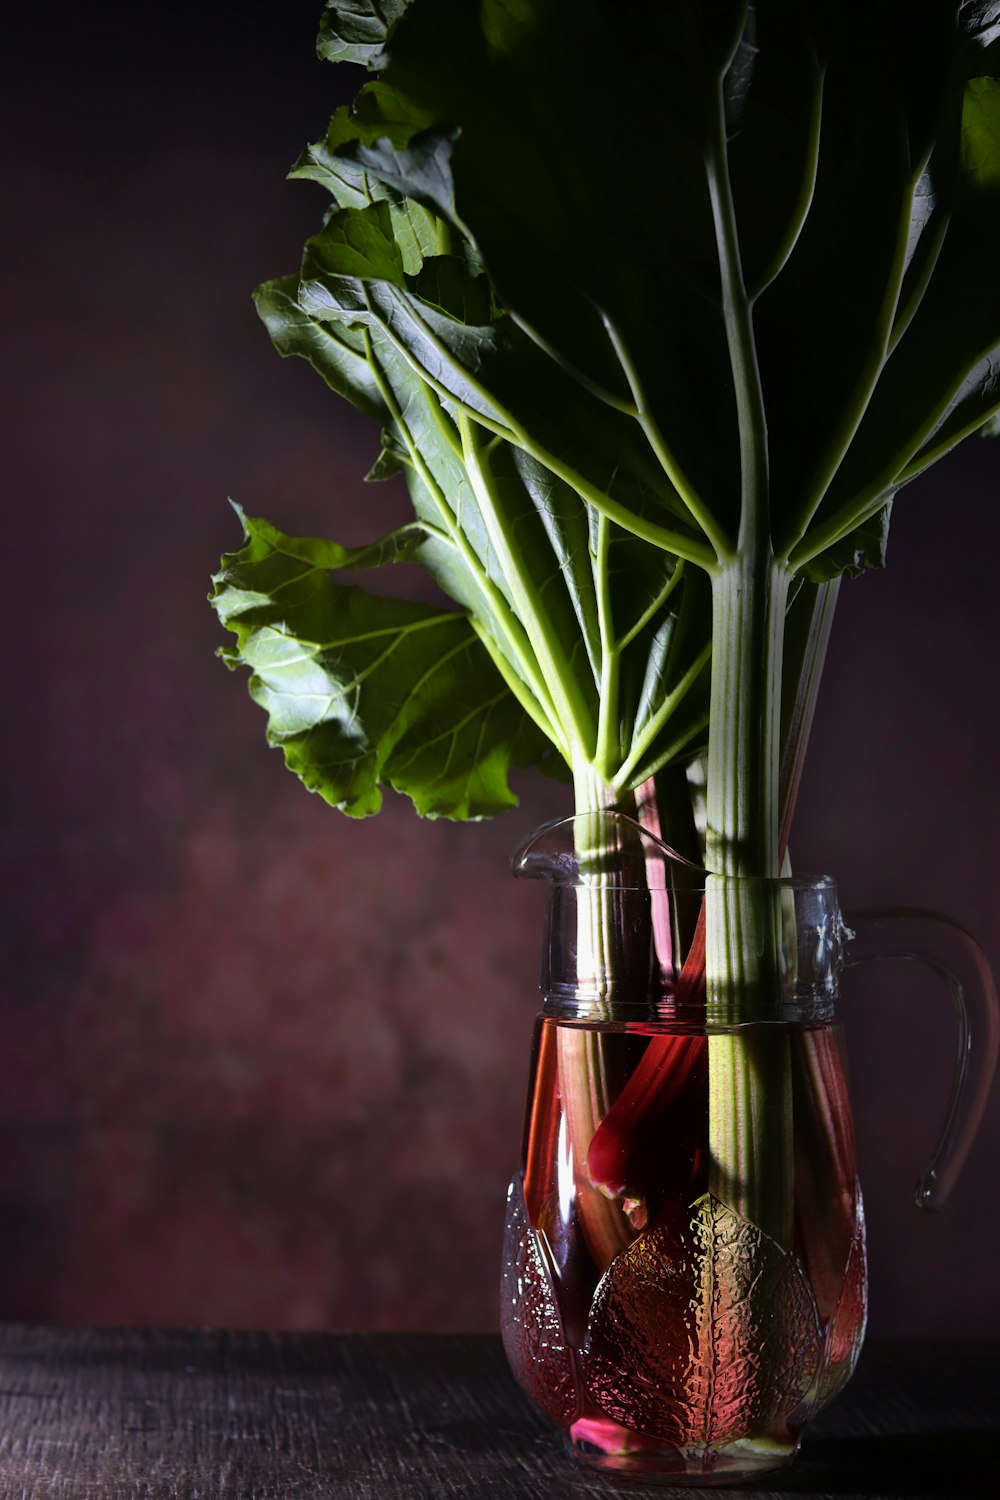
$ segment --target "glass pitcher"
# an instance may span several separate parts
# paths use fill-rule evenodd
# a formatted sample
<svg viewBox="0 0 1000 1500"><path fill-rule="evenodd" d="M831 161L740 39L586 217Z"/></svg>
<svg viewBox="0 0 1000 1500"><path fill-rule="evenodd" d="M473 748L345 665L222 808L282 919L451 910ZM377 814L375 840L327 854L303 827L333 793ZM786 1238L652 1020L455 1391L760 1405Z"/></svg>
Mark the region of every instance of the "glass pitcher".
<svg viewBox="0 0 1000 1500"><path fill-rule="evenodd" d="M732 1484L792 1462L807 1422L841 1390L854 1369L865 1331L867 1299L865 1235L841 1032L835 1011L841 969L875 957L917 957L947 980L958 1019L958 1063L944 1131L915 1196L923 1209L940 1206L963 1162L985 1105L1000 1034L996 989L981 949L959 928L939 916L902 910L840 915L835 884L827 878L741 881L706 875L626 816L610 813L563 819L540 829L514 854L514 873L550 883L541 983L545 1001L535 1029L521 1165L509 1188L502 1277L502 1334L512 1372L586 1465L697 1484ZM754 951L735 985L720 955L736 930Z"/></svg>

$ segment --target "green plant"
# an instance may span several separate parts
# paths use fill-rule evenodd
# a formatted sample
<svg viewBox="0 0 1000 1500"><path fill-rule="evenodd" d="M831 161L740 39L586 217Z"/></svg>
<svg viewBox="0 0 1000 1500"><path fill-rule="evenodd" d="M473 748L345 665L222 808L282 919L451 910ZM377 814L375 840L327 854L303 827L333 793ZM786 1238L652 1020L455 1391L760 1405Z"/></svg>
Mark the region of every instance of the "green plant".
<svg viewBox="0 0 1000 1500"><path fill-rule="evenodd" d="M1000 79L1000 9L980 0L914 6L895 0L632 3L550 0L328 0L319 47L329 59L366 65L376 75L292 170L329 190L333 207L295 275L262 286L257 305L280 353L305 357L331 388L382 422L382 449L371 478L403 471L415 509L411 524L361 550L286 536L257 519L216 578L215 609L236 638L225 659L252 669L251 691L269 714L268 734L309 788L353 816L377 811L385 784L406 793L426 816L483 817L511 804L510 766L533 764L572 775L578 811L634 807L636 795L678 808L691 762L705 761L704 863L719 875L778 875L838 577L882 564L893 496L962 438L995 422L1000 402ZM782 1133L783 1062L718 1038L712 1046L713 1151L730 1183L734 1156L772 1156L755 1131ZM772 982L776 955L767 906L752 896L706 915L707 1004L724 1019L744 992ZM402 559L420 562L458 608L434 608L367 594L344 576ZM734 1206L784 1239L782 1186L765 1172L736 1178ZM583 1135L601 1110L589 1085L580 1087ZM667 819L667 836L682 842L691 814ZM588 941L599 951L603 921L598 896ZM594 1058L580 1055L566 1069L592 1080ZM773 1102L765 1124L755 1104L764 1088Z"/></svg>

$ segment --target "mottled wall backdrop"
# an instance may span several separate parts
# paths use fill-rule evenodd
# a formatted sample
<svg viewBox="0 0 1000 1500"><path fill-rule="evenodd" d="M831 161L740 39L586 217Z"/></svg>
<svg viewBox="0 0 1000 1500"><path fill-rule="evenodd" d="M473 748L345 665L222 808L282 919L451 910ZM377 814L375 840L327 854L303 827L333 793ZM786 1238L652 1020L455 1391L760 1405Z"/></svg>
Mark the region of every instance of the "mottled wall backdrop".
<svg viewBox="0 0 1000 1500"><path fill-rule="evenodd" d="M442 1329L492 1327L503 1190L517 1152L540 934L540 893L508 878L505 856L523 833L566 807L565 792L525 776L521 809L489 826L422 824L394 797L377 820L352 824L307 795L264 746L262 716L213 655L221 637L205 601L210 570L239 534L226 494L285 527L363 541L403 511L397 488L362 485L377 436L300 364L276 358L247 301L255 282L290 269L323 208L321 192L282 175L355 81L312 59L316 4L147 4L45 14L9 48L0 145L5 171L4 377L3 988L0 1010L0 1317L43 1319ZM888 573L845 587L793 847L799 867L834 871L848 901L938 906L960 917L1000 960L997 575L1000 449L977 439L898 501ZM1000 1335L996 1104L949 1211L918 1217L909 1195L944 1108L953 1043L946 1001L912 965L858 975L847 1007L873 1260L873 1326L879 1333Z"/></svg>

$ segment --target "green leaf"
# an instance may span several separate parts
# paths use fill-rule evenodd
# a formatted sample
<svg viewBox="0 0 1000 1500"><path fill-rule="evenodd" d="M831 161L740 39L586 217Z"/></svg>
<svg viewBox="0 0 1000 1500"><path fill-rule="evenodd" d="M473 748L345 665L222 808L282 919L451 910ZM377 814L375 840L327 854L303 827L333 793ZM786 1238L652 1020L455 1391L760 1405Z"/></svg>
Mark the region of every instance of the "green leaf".
<svg viewBox="0 0 1000 1500"><path fill-rule="evenodd" d="M428 817L482 818L517 803L507 781L510 767L548 760L548 747L501 679L465 614L375 595L331 580L330 568L374 566L383 560L411 556L412 538L400 534L366 549L345 549L317 539L288 538L264 521L244 518L245 544L239 552L224 557L212 597L218 616L237 638L222 654L228 665L251 668L250 694L269 713L268 740L283 749L286 761L309 788L354 817L377 812L385 785L410 795L418 811Z"/></svg>
<svg viewBox="0 0 1000 1500"><path fill-rule="evenodd" d="M705 733L711 612L703 569L719 578L742 547L750 514L767 517L772 548L805 586L883 563L891 496L957 440L990 422L1000 400L1000 294L990 258L1000 237L996 162L997 84L984 76L998 40L995 6L928 0L919 28L906 24L897 0L719 0L635 1L626 42L610 31L605 0L566 0L347 1L328 5L323 50L381 70L293 170L325 184L337 205L307 249L298 283L270 283L261 306L279 349L309 358L330 385L382 419L384 436L372 478L403 470L418 524L399 544L462 606L516 701L568 756L596 766L616 787L694 751ZM607 89L616 46L628 65L628 89Z"/></svg>
<svg viewBox="0 0 1000 1500"><path fill-rule="evenodd" d="M423 528L417 523L411 523L370 544L348 549L327 539L289 537L263 518L248 518L239 505L233 504L244 530L244 545L238 554L227 554L223 563L235 569L227 576L225 597L216 599L216 611L226 625L234 611L265 603L288 582L289 560L296 561L311 569L352 571L376 568L386 563L412 560L423 539ZM242 578L246 569L246 580L253 585L245 588L237 582L237 572Z"/></svg>
<svg viewBox="0 0 1000 1500"><path fill-rule="evenodd" d="M595 120L593 100L606 98L606 14L595 0L574 5L572 27L557 0L453 8L446 0L422 0L399 24L388 50L387 84L432 126L418 137L357 140L345 147L372 178L433 208L474 240L502 301L549 355L581 385L627 403L630 382L618 350L624 350L663 442L724 536L737 533L740 451L732 369L721 304L720 248L705 165L720 84L726 113L725 172L733 196L743 279L752 288L771 283L755 307L755 330L767 412L772 533L791 546L820 488L820 526L857 494L866 508L872 486L887 490L910 462L915 446L893 431L894 464L852 441L887 361L879 345L920 307L952 205L956 143L953 81L992 35L995 17L981 7L930 0L919 28L901 26L898 5L879 0L864 9L865 47L858 49L859 7L829 1L805 8L788 0L760 0L751 7L638 4L632 23L643 34L643 50L630 56L629 100ZM981 80L972 84L965 119L975 181L987 175L992 103ZM917 384L930 378L932 355L910 342L906 359ZM911 402L906 419L915 438L940 418ZM955 352L964 380L992 345ZM985 414L973 402L954 422L962 433ZM471 409L496 422L496 408L479 400ZM827 469L844 471L824 501ZM568 450L563 440L540 445L562 459ZM516 413L506 391L498 403Z"/></svg>
<svg viewBox="0 0 1000 1500"><path fill-rule="evenodd" d="M254 294L255 305L278 351L283 357L298 356L306 359L330 388L370 415L384 417L384 406L364 351L363 336L345 325L318 321L303 311L298 302L298 277L290 276L264 283Z"/></svg>
<svg viewBox="0 0 1000 1500"><path fill-rule="evenodd" d="M381 142L355 149L367 172L446 215L473 240L505 305L572 369L619 400L628 401L630 388L603 321L608 317L635 358L651 399L685 468L724 505L733 490L737 461L729 367L720 313L715 237L697 123L729 39L725 27L702 26L698 5L683 3L662 11L642 6L643 47L632 53L627 119L594 117L594 100L606 97L606 10L594 0L581 0L568 27L564 6L545 0L500 12L420 0L393 37L387 80L436 122L436 130L404 149ZM716 12L730 22L740 7L728 4Z"/></svg>
<svg viewBox="0 0 1000 1500"><path fill-rule="evenodd" d="M381 482L401 472L410 459L398 435L393 427L388 426L382 429L380 453L365 477L366 482Z"/></svg>
<svg viewBox="0 0 1000 1500"><path fill-rule="evenodd" d="M740 230L740 244L745 282L753 288L765 283L778 264L802 215L814 165L816 127L822 115L824 69L802 5L751 6L746 26L724 80L725 111L729 146L729 167Z"/></svg>
<svg viewBox="0 0 1000 1500"><path fill-rule="evenodd" d="M308 146L289 174L291 178L316 180L329 191L340 206L360 208L381 199L399 203L400 193L369 173L353 154L357 146L371 145L380 140L388 140L399 147L406 147L414 136L428 128L432 121L425 112L415 108L404 96L381 81L374 81L363 88L352 106L338 109L332 119L325 138Z"/></svg>
<svg viewBox="0 0 1000 1500"><path fill-rule="evenodd" d="M408 131L401 141L399 133L385 134L366 145L359 143L343 148L341 154L355 163L368 177L380 182L385 189L418 202L445 218L455 218L451 154L457 131L427 129L418 135Z"/></svg>
<svg viewBox="0 0 1000 1500"><path fill-rule="evenodd" d="M326 11L321 22L317 51L320 57L330 61L359 63L374 69L382 65L385 45L410 0L326 0Z"/></svg>
<svg viewBox="0 0 1000 1500"><path fill-rule="evenodd" d="M474 330L485 329L501 314L493 301L490 284L485 274L471 274L466 260L453 255L437 254L425 258L418 272L407 277L407 282L415 297L428 306L462 325L470 325Z"/></svg>
<svg viewBox="0 0 1000 1500"><path fill-rule="evenodd" d="M1000 183L986 191L983 177L974 185L961 183L952 198L946 232L926 285L903 334L882 366L851 443L814 519L813 534L838 525L838 517L850 518L862 499L865 503L915 477L963 437L979 428L1000 406L1000 279L992 274L993 249L1000 241Z"/></svg>
<svg viewBox="0 0 1000 1500"><path fill-rule="evenodd" d="M755 317L768 422L772 513L779 538L798 532L803 499L823 486L825 469L849 443L856 409L862 409L876 378L891 315L893 279L904 274L909 232L908 202L909 152L904 100L896 81L894 53L875 30L872 46L854 54L839 44L825 62L822 105L823 126L809 211L783 270L761 298ZM899 242L905 220L906 238Z"/></svg>
<svg viewBox="0 0 1000 1500"><path fill-rule="evenodd" d="M309 241L308 250L311 262L319 275L344 281L357 280L384 280L397 285L404 285L404 270L401 250L396 242L391 208L386 202L380 201L360 210L346 210L334 213L328 219L322 233Z"/></svg>
<svg viewBox="0 0 1000 1500"><path fill-rule="evenodd" d="M983 428L1000 410L1000 343L976 363L953 392L934 423L926 440L917 451L904 472L905 479L914 478L966 436Z"/></svg>
<svg viewBox="0 0 1000 1500"><path fill-rule="evenodd" d="M406 283L340 274L339 244L327 252L325 231L307 246L298 296L308 316L370 329L379 359L388 346L402 352L413 369L439 393L546 463L551 472L613 502L639 522L667 523L695 539L686 508L650 451L648 442L633 420L584 388L508 317L488 323L465 323L457 312L485 318L492 311L487 284L456 258L427 259L418 278L406 278ZM384 204L361 212L385 231ZM434 302L444 302L454 311L445 311Z"/></svg>
<svg viewBox="0 0 1000 1500"><path fill-rule="evenodd" d="M845 575L855 577L868 569L880 569L885 566L892 501L891 496L876 512L840 540L832 544L806 564L800 574L814 583L821 583Z"/></svg>
<svg viewBox="0 0 1000 1500"><path fill-rule="evenodd" d="M599 685L601 649L591 537L591 514L575 491L526 454L515 450L510 453L508 461L532 505L521 510L519 537L538 557L546 557L551 570L548 579L539 581L541 590L552 594L557 580L567 596L595 685ZM530 533L525 521L533 514L539 519L552 554L548 555L541 537ZM564 622L564 632L569 638L575 632ZM579 664L583 668L583 652Z"/></svg>
<svg viewBox="0 0 1000 1500"><path fill-rule="evenodd" d="M978 77L970 81L965 90L962 117L962 167L965 180L974 191L1000 193L1000 79Z"/></svg>

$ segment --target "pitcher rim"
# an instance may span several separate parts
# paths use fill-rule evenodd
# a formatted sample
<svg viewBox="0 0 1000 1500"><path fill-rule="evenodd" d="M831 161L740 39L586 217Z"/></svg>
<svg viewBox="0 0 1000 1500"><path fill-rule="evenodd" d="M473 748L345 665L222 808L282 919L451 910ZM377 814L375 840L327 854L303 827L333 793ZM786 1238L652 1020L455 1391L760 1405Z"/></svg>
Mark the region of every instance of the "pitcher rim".
<svg viewBox="0 0 1000 1500"><path fill-rule="evenodd" d="M691 892L703 891L721 883L735 887L759 886L784 890L836 891L837 880L829 874L806 872L784 876L740 876L718 874L688 859L630 815L611 809L602 809L593 813L577 813L546 820L518 843L510 857L510 869L515 878L545 881L551 885L585 889L599 885L604 889L627 891L675 889L678 883ZM575 852L548 854L536 848L549 834L596 817L611 820L626 827L640 841L647 861L659 860L662 866L676 868L677 878L651 882L648 863L642 881L617 878L614 869L595 875L581 875ZM640 852L633 849L633 858Z"/></svg>

